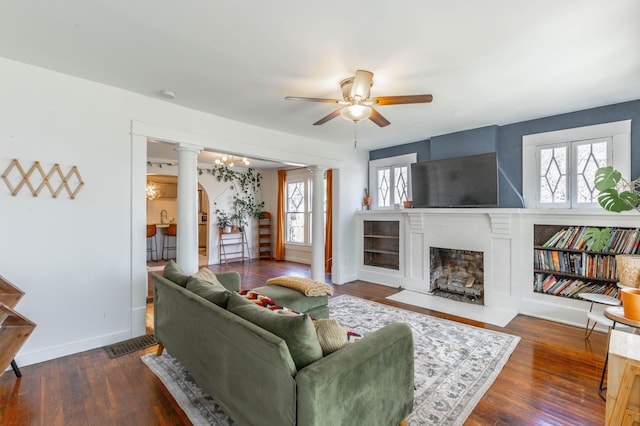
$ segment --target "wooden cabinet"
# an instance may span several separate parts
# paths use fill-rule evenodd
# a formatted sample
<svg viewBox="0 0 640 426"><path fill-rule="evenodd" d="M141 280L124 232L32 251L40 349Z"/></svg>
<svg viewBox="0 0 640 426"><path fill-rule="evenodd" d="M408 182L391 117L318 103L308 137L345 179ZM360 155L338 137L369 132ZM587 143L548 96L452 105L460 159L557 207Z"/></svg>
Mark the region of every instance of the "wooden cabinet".
<svg viewBox="0 0 640 426"><path fill-rule="evenodd" d="M245 233L244 231L225 233L219 228L219 264L232 262L250 260L248 246Z"/></svg>
<svg viewBox="0 0 640 426"><path fill-rule="evenodd" d="M262 259L272 259L272 248L271 227L272 225L271 214L267 212L263 212L262 216L259 220L258 232L259 258Z"/></svg>
<svg viewBox="0 0 640 426"><path fill-rule="evenodd" d="M615 255L620 254L626 254L637 253L640 234L639 229L627 228L613 228L606 246L600 251L589 250L585 242L585 233L590 229L602 230L604 227L572 226L542 225L534 225L534 292L573 298L577 298L578 293L597 293L617 297L618 291L617 285L618 277Z"/></svg>
<svg viewBox="0 0 640 426"><path fill-rule="evenodd" d="M364 265L390 269L399 270L400 228L399 221L363 220L363 237Z"/></svg>
<svg viewBox="0 0 640 426"><path fill-rule="evenodd" d="M13 359L33 330L36 326L36 324L13 310L24 293L0 275L0 375L11 364L16 376L20 377L21 375L18 368Z"/></svg>

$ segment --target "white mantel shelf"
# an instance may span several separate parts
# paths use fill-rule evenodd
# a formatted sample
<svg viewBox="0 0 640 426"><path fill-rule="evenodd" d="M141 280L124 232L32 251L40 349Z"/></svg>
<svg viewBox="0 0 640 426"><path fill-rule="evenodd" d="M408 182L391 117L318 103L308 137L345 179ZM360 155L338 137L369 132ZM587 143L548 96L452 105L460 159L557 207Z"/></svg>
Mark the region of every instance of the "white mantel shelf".
<svg viewBox="0 0 640 426"><path fill-rule="evenodd" d="M587 302L579 300L537 293L533 292L533 230L535 224L552 225L563 225L629 227L640 227L640 215L636 212L611 213L600 208L576 210L562 209L461 208L449 208L427 209L406 209L357 211L359 249L361 256L358 274L359 279L425 294L429 293L430 247L480 251L484 252L485 292L485 308L487 312L500 310L533 316L576 326L583 327L589 307ZM398 220L400 224L400 267L398 271L364 265L362 254L363 220ZM458 302L460 313L452 312L448 301L442 304L443 312L463 316L468 303ZM430 302L430 309L439 310L433 307L438 301Z"/></svg>

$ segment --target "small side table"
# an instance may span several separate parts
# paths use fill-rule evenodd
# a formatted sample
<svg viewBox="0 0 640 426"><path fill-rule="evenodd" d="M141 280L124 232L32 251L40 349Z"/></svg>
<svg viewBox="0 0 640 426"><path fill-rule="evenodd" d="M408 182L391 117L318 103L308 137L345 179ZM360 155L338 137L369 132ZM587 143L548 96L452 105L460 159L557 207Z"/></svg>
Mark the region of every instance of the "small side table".
<svg viewBox="0 0 640 426"><path fill-rule="evenodd" d="M624 311L622 306L612 306L605 309L604 316L614 322L610 329L615 329L616 324L620 323L635 329L633 333L637 334L640 329L640 321L630 319L624 316ZM599 394L602 399L606 401L606 397L602 393L607 389L603 385L608 363L609 355L609 348L611 333L610 334L607 348L607 352L601 378L599 389Z"/></svg>
<svg viewBox="0 0 640 426"><path fill-rule="evenodd" d="M597 312L593 312L594 303L612 306L618 306L622 303L618 299L614 297L596 293L579 293L577 296L584 300L591 302L589 312L587 312L587 320L585 328L585 338L587 340L598 322L606 326L610 329L613 325L613 321L605 317L604 313ZM593 324L589 330L590 321L593 321Z"/></svg>

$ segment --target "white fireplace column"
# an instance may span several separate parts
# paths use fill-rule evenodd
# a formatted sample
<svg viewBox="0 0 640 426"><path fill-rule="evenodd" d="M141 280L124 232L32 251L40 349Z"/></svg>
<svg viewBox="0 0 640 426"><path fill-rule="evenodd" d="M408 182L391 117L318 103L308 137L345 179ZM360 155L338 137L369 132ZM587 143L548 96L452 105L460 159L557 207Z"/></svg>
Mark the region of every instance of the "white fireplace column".
<svg viewBox="0 0 640 426"><path fill-rule="evenodd" d="M177 240L176 244L177 262L187 274L192 274L198 271L198 246L197 197L198 174L197 167L197 157L202 148L201 147L180 143L174 148L178 153L178 203Z"/></svg>
<svg viewBox="0 0 640 426"><path fill-rule="evenodd" d="M308 169L313 175L312 215L312 250L311 273L311 279L323 282L325 281L324 258L324 247L325 243L323 202L324 198L324 172L328 169L320 166L313 166Z"/></svg>

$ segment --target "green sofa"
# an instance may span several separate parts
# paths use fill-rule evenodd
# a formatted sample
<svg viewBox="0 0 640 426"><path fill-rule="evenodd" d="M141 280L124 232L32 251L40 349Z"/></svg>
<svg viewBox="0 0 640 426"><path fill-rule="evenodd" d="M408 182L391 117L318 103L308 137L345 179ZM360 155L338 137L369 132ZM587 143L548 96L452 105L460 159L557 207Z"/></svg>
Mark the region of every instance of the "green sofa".
<svg viewBox="0 0 640 426"><path fill-rule="evenodd" d="M364 337L358 341L313 362L298 371L285 340L198 295L162 276L152 273L154 284L154 308L155 338L160 345L158 355L164 348L184 365L196 381L238 425L302 425L306 426L327 425L397 425L411 412L413 404L413 338L409 326L401 323L391 324ZM236 272L216 274L218 279L228 290L239 290L240 278Z"/></svg>

